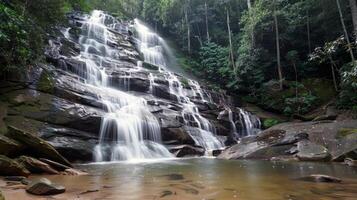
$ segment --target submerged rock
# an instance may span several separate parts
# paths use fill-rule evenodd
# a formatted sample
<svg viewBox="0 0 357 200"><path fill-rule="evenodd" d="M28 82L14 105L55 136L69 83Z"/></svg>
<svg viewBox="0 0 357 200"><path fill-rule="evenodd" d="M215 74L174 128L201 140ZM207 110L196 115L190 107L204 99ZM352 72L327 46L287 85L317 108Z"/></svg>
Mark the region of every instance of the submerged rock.
<svg viewBox="0 0 357 200"><path fill-rule="evenodd" d="M0 175L7 176L23 176L27 177L31 174L30 173L26 168L16 161L9 158L5 156L1 155L0 156Z"/></svg>
<svg viewBox="0 0 357 200"><path fill-rule="evenodd" d="M306 177L298 178L298 180L311 182L324 183L338 183L342 182L342 180L336 177L334 177L326 175L316 174L314 174Z"/></svg>
<svg viewBox="0 0 357 200"><path fill-rule="evenodd" d="M345 164L352 167L357 167L357 160L354 160L350 158L346 158L344 161L344 165Z"/></svg>
<svg viewBox="0 0 357 200"><path fill-rule="evenodd" d="M54 195L64 193L66 189L65 188L64 186L54 184L49 180L45 178L41 178L41 179L33 181L27 186L26 191L31 194L38 195Z"/></svg>

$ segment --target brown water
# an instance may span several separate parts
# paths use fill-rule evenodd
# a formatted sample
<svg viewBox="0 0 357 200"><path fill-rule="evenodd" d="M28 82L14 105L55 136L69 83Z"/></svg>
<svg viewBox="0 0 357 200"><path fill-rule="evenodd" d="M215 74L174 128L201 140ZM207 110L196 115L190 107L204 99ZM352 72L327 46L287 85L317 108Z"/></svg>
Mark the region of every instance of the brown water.
<svg viewBox="0 0 357 200"><path fill-rule="evenodd" d="M280 163L261 161L229 161L203 158L199 159L176 160L147 163L118 163L95 165L83 165L78 167L88 170L92 175L76 177L66 176L47 176L50 180L64 185L67 189L66 193L48 198L41 198L29 195L22 190L5 190L4 192L7 200L38 199L86 199L90 200L94 199L143 200L164 200L168 199L175 200L232 200L236 199L245 200L357 200L357 168L352 168L336 164L312 163ZM313 183L296 180L296 178L318 173L334 176L344 179L342 183L338 184L328 183ZM92 191L86 193L87 189Z"/></svg>

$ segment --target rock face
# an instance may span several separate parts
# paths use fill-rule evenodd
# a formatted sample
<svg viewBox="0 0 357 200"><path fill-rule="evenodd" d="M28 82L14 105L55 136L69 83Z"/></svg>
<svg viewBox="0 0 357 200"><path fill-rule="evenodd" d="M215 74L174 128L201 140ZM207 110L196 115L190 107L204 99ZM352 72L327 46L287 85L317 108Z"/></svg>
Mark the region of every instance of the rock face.
<svg viewBox="0 0 357 200"><path fill-rule="evenodd" d="M0 175L9 176L24 176L26 177L30 175L30 172L23 166L19 163L5 156L0 155Z"/></svg>
<svg viewBox="0 0 357 200"><path fill-rule="evenodd" d="M45 158L66 165L70 165L69 161L93 161L95 147L99 142L99 134L103 117L109 111L102 99L103 91L99 91L98 87L92 87L85 82L89 75L90 65L77 57L80 53L79 37L84 19L89 16L78 13L68 15L70 23L68 31L58 31L58 34L51 37L45 53L48 62L30 70L28 77L14 81L1 81L0 96L0 154L18 156L13 153L29 151L34 158ZM164 144L176 146L172 150L177 156L202 155L202 145L196 143L189 130L199 127L193 120L185 121L182 114L183 107L178 103L178 99L170 89L170 80L155 66L144 62L141 68L138 68L138 62L143 60L136 46L136 39L127 30L129 24L124 22L113 28L109 29L112 39L108 41L107 45L116 50L113 54L114 59L110 60L105 59L101 60L101 66L108 77L108 83L111 87L142 98L146 101L150 111L157 119L160 124L162 140ZM230 98L222 93L211 90L203 86L200 92L195 85L182 76L176 75L187 93L190 100L198 109L201 113L215 128L220 141L226 141L235 142L232 133L232 123L243 130L242 117L239 110L235 108ZM226 109L231 106L232 114L232 120L228 116L218 119L221 112ZM87 51L97 57L102 54L103 49L92 48ZM204 101L201 96L209 97L209 101ZM184 128L191 125L191 129Z"/></svg>
<svg viewBox="0 0 357 200"><path fill-rule="evenodd" d="M350 134L342 137L339 133L342 128L357 128L357 120L349 120L336 121L312 122L292 122L280 124L264 131L257 136L242 139L240 143L231 147L224 151L219 156L220 159L255 159L278 160L291 160L297 158L302 161L342 161L348 157L356 160L357 142L357 134Z"/></svg>
<svg viewBox="0 0 357 200"><path fill-rule="evenodd" d="M34 158L28 157L26 156L22 156L17 159L17 162L24 166L27 169L32 173L38 173L55 174L59 174L59 172L51 167L51 166L41 161Z"/></svg>
<svg viewBox="0 0 357 200"><path fill-rule="evenodd" d="M62 186L54 184L49 180L45 178L41 178L41 179L33 181L27 186L26 191L31 194L38 195L54 195L64 193L66 189Z"/></svg>

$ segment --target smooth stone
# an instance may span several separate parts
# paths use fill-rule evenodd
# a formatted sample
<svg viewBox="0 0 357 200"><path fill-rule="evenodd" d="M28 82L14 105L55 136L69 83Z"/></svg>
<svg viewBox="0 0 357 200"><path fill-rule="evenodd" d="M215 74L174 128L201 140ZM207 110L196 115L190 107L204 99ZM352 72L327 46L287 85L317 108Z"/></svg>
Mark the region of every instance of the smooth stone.
<svg viewBox="0 0 357 200"><path fill-rule="evenodd" d="M56 185L54 184L49 180L45 178L40 178L42 179L36 180L34 181L27 186L26 191L31 194L38 195L54 195L64 193L66 189L65 188L64 186Z"/></svg>
<svg viewBox="0 0 357 200"><path fill-rule="evenodd" d="M76 176L81 176L88 175L88 173L75 169L71 168L69 169L67 169L63 172L61 173L65 175Z"/></svg>
<svg viewBox="0 0 357 200"><path fill-rule="evenodd" d="M30 173L26 168L16 161L5 156L1 155L0 156L0 175L7 176L23 176L27 177L31 174Z"/></svg>
<svg viewBox="0 0 357 200"><path fill-rule="evenodd" d="M342 181L342 180L336 177L334 177L326 175L317 174L313 174L311 175L306 177L298 178L298 180L311 182L324 183L341 183Z"/></svg>

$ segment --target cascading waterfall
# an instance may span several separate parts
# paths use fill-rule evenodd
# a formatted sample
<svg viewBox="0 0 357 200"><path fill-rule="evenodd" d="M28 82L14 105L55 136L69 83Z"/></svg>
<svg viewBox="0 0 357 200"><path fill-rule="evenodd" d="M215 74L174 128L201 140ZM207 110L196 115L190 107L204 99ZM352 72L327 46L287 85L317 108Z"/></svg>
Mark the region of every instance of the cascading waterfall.
<svg viewBox="0 0 357 200"><path fill-rule="evenodd" d="M246 111L242 109L238 108L239 112L241 123L243 127L241 129L241 133L240 137L256 135L260 130L261 126L261 122L259 118L254 115L252 115Z"/></svg>
<svg viewBox="0 0 357 200"><path fill-rule="evenodd" d="M102 102L106 106L107 114L103 117L100 132L100 139L99 143L95 148L95 161L99 162L106 161L131 160L136 160L169 157L173 156L169 152L161 143L161 135L159 122L157 120L148 109L144 99L129 94L125 92L128 88L129 84L124 77L124 92L110 87L109 77L103 65L104 62L109 63L116 63L120 58L118 50L109 46L108 43L114 43L113 36L109 29L118 26L119 22L114 18L100 11L95 10L84 22L82 26L82 34L79 39L81 50L80 56L74 58L85 63L85 69L74 72L84 79L88 87L96 87ZM130 73L124 76L130 77Z"/></svg>
<svg viewBox="0 0 357 200"><path fill-rule="evenodd" d="M211 101L211 99L205 97L200 85L195 81L191 80L187 80L189 86L192 90L185 89L182 82L177 75L167 69L164 53L168 47L164 42L164 40L137 19L135 19L135 28L138 34L138 38L140 41L139 48L144 56L144 61L159 67L161 73L165 74L166 79L169 83L170 94L174 95L178 102L182 105L183 109L181 114L184 121L185 125L197 127L198 131L189 131L190 135L198 146L204 147L207 152L218 149L224 148L224 144L215 135L216 130L209 121L201 115L197 107L188 96L194 96L198 94L199 100L206 102ZM154 84L154 78L151 73L150 77L151 83ZM153 90L153 84L150 89Z"/></svg>

